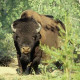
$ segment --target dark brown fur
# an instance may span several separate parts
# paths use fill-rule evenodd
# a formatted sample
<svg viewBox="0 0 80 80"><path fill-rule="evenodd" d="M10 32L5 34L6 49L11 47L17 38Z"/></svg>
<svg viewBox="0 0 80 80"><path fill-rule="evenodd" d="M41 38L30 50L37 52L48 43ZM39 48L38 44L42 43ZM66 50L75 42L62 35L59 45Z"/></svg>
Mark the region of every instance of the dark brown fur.
<svg viewBox="0 0 80 80"><path fill-rule="evenodd" d="M65 25L59 20L56 20L52 19L52 16L46 15L41 15L34 11L30 10L25 10L27 11L23 11L21 15L21 18L32 18L42 25L42 29L41 29L40 33L42 36L41 40L42 44L45 44L49 46L50 47L54 45L56 48L60 47L58 44L58 35L61 35L59 33L60 29L59 26L63 28L62 29L66 30L65 29ZM52 42L49 41L52 40ZM48 35L48 39L47 37ZM54 38L55 38L55 39L54 40Z"/></svg>
<svg viewBox="0 0 80 80"><path fill-rule="evenodd" d="M22 15L21 13L21 18L32 18L36 20L37 22L41 24L43 28L47 26L48 28L52 28L52 27L56 28L57 26L61 26L65 31L65 27L63 23L59 20L54 20L53 21L52 16L46 15L41 15L34 11L30 10L25 10L27 11L23 11ZM49 18L50 17L52 18Z"/></svg>
<svg viewBox="0 0 80 80"><path fill-rule="evenodd" d="M16 48L18 60L18 62L21 74L22 73L27 72L28 75L31 71L32 66L33 68L37 74L38 72L38 65L39 65L42 54L41 50L39 48L39 43L40 37L41 39L40 33L39 33L35 30L39 27L35 20L34 21L31 17L31 19L19 19L15 21L14 20L13 26L16 30L16 33L15 31L13 35L14 43ZM21 52L21 47L22 49L25 45L25 47L28 46L31 48L31 51L26 54L25 54Z"/></svg>

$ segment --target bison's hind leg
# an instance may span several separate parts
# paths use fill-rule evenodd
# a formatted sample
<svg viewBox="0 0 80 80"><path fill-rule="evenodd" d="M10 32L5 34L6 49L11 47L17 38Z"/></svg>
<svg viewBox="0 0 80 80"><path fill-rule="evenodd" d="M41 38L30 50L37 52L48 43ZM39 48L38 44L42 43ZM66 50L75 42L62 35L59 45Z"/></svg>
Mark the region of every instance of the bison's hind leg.
<svg viewBox="0 0 80 80"><path fill-rule="evenodd" d="M35 74L39 74L40 72L40 68L39 70L38 65L34 65L33 68L35 72Z"/></svg>

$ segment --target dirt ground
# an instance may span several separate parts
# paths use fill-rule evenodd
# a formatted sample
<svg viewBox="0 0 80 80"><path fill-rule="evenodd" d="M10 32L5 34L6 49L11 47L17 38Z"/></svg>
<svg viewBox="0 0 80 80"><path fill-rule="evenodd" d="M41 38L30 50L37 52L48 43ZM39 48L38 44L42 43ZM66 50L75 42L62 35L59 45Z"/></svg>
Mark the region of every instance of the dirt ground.
<svg viewBox="0 0 80 80"><path fill-rule="evenodd" d="M17 74L16 68L10 67L0 67L0 75L11 74Z"/></svg>
<svg viewBox="0 0 80 80"><path fill-rule="evenodd" d="M12 75L14 75L12 74L17 75L17 71L16 70L18 67L17 59L15 57L14 62L11 63L9 67L6 67L0 66L0 76L3 75L8 75L8 74Z"/></svg>
<svg viewBox="0 0 80 80"><path fill-rule="evenodd" d="M0 66L0 80L26 80L27 79L27 80L37 80L37 78L39 78L39 80L42 80L42 78L41 75L35 75L35 76L34 75L27 75L27 76L26 75L19 75L16 70L18 68L18 63L16 58L14 59L15 61L13 63L11 63L9 67L2 67L2 66ZM55 70L55 71L50 74L55 75L55 73L58 73L58 71ZM33 79L33 77L36 77ZM41 77L41 79L39 77ZM59 72L60 72L60 71Z"/></svg>

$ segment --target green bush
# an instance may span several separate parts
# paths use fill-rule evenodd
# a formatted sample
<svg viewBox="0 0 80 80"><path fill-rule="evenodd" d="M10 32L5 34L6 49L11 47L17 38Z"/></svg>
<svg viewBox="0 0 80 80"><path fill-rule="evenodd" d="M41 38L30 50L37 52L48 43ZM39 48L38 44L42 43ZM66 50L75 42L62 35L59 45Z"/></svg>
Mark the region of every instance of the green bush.
<svg viewBox="0 0 80 80"><path fill-rule="evenodd" d="M13 42L12 34L11 33L3 32L3 30L0 34L1 34L0 37L2 37L0 41L0 51L1 53L0 56L1 54L4 55L2 54L7 55L11 55L15 53L15 50Z"/></svg>
<svg viewBox="0 0 80 80"><path fill-rule="evenodd" d="M6 66L12 61L12 57L16 56L15 55L15 50L13 42L12 35L11 33L8 33L1 28L0 33L0 65Z"/></svg>

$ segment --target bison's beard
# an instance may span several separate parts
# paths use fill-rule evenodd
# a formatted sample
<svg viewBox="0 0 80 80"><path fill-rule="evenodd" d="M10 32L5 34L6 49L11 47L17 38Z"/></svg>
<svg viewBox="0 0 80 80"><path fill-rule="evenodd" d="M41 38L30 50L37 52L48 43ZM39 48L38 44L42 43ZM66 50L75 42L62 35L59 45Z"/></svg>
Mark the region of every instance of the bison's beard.
<svg viewBox="0 0 80 80"><path fill-rule="evenodd" d="M24 63L28 64L30 61L30 53L26 54L28 55L22 54L21 55L20 59L22 63Z"/></svg>

